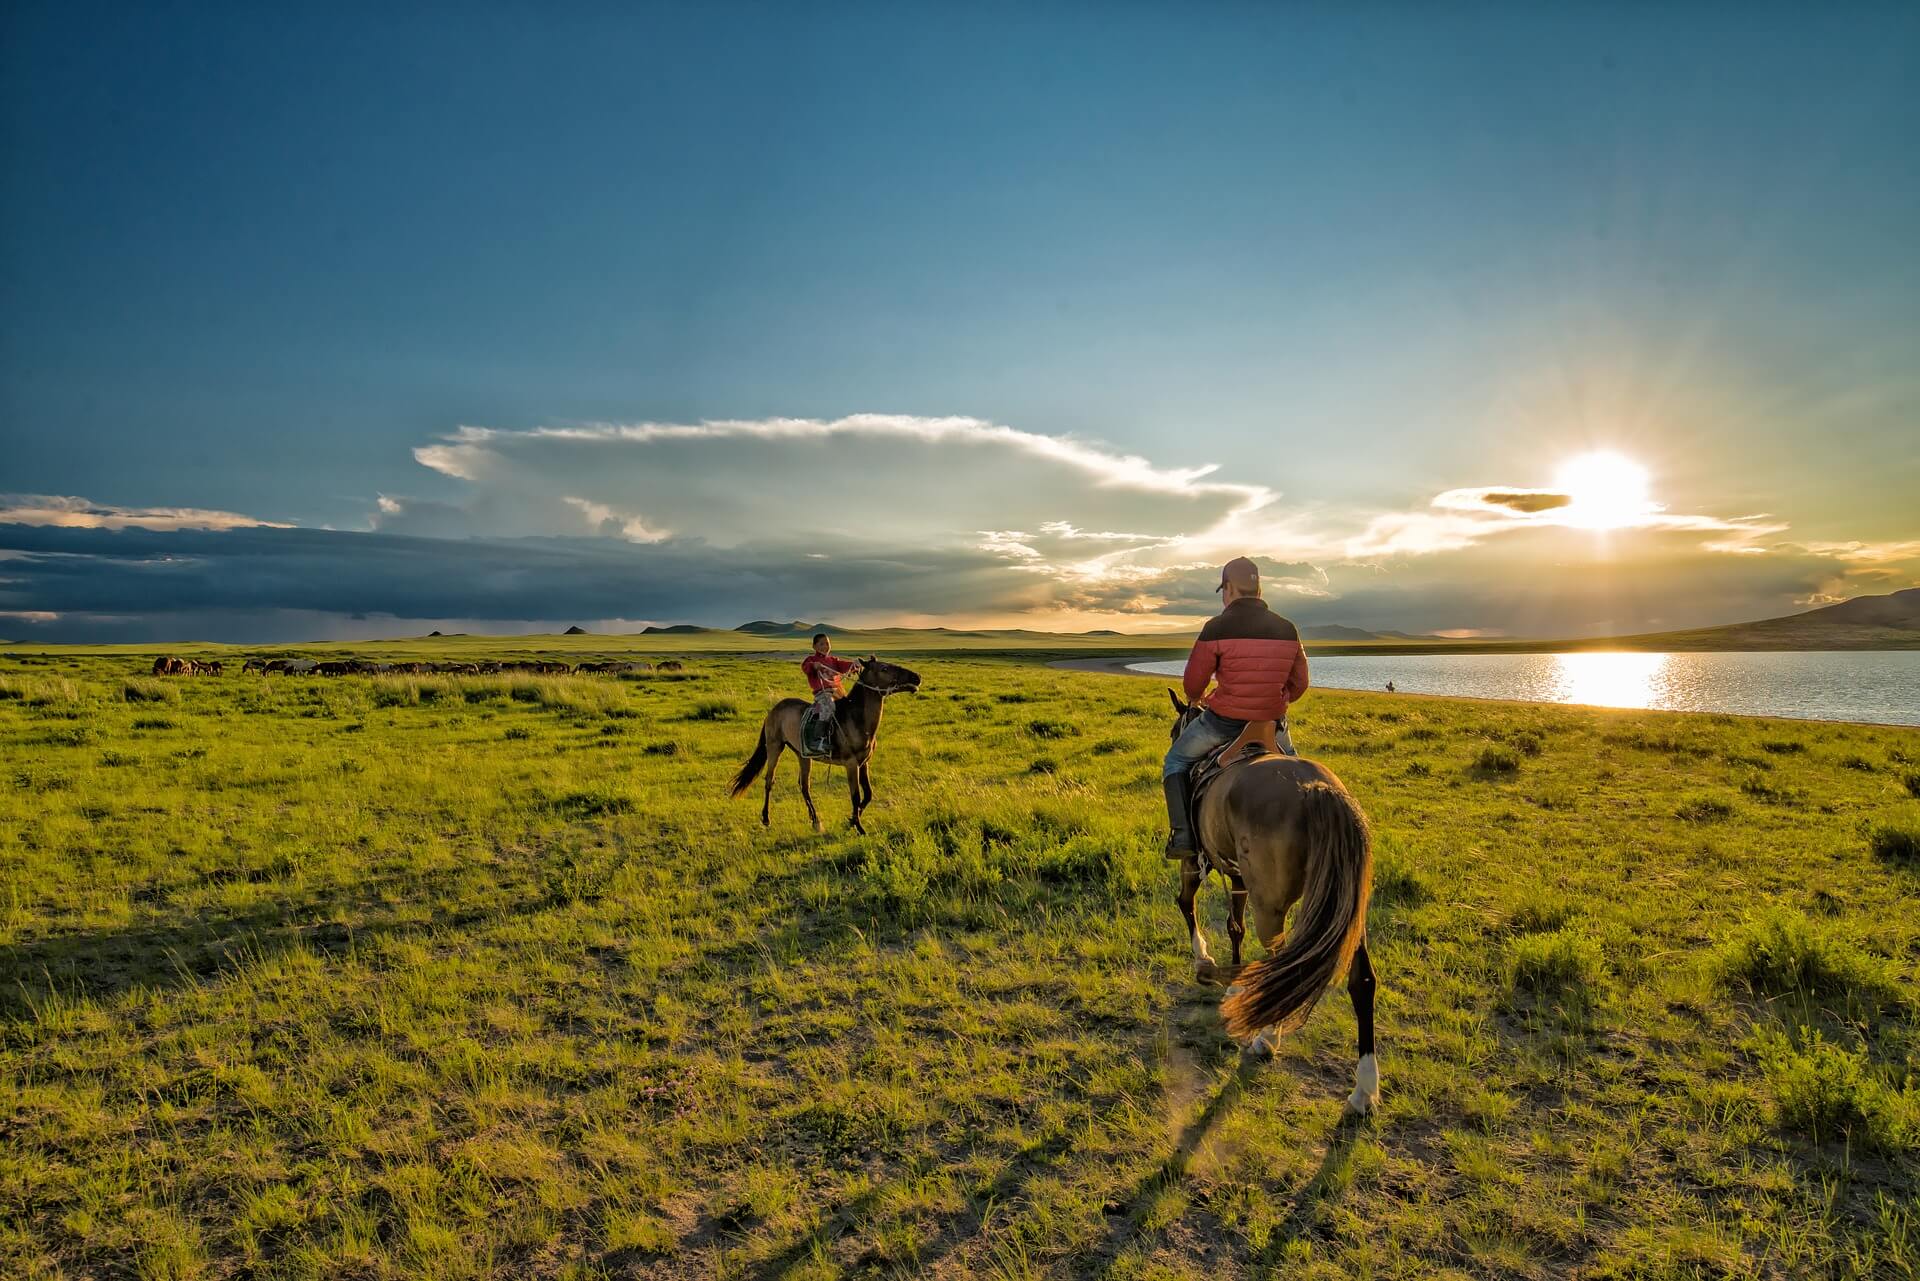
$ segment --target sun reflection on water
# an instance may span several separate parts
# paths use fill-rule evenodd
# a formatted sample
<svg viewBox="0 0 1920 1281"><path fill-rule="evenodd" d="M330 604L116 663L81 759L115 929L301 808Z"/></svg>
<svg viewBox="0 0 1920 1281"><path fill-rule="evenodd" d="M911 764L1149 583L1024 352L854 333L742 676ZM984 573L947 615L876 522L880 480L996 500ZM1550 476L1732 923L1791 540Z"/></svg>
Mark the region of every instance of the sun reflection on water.
<svg viewBox="0 0 1920 1281"><path fill-rule="evenodd" d="M1556 688L1554 700L1577 704L1625 708L1652 708L1665 692L1665 672L1670 655L1656 653L1588 652L1555 655L1553 678Z"/></svg>

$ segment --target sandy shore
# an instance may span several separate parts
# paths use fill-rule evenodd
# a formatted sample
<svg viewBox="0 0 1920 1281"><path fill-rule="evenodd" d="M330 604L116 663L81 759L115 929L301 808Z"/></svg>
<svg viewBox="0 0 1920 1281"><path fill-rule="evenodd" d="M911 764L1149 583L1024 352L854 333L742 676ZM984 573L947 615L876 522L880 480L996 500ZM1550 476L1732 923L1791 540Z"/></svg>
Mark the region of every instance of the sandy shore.
<svg viewBox="0 0 1920 1281"><path fill-rule="evenodd" d="M1160 679L1175 679L1159 674L1131 670L1127 665L1135 663L1177 661L1179 656L1147 654L1146 655L1086 657L1051 661L1047 666L1067 670L1138 676L1150 676Z"/></svg>

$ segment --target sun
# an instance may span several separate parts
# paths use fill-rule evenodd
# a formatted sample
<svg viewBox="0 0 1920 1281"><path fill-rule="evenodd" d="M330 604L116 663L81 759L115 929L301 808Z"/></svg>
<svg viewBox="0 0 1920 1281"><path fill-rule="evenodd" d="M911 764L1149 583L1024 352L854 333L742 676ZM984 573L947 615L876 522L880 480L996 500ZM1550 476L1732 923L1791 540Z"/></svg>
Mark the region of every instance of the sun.
<svg viewBox="0 0 1920 1281"><path fill-rule="evenodd" d="M1566 460L1555 472L1555 486L1569 497L1570 503L1556 513L1562 522L1577 528L1604 531L1636 524L1656 508L1649 495L1649 475L1645 468L1614 451L1589 452Z"/></svg>

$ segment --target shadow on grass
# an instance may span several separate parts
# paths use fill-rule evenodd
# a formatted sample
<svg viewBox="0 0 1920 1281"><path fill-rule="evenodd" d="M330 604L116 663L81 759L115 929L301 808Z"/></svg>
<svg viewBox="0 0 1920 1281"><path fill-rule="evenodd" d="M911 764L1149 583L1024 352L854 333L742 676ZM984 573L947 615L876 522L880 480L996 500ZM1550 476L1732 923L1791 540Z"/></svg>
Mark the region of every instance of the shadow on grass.
<svg viewBox="0 0 1920 1281"><path fill-rule="evenodd" d="M1346 1176L1356 1139L1372 1125L1369 1119L1344 1111L1328 1134L1324 1153L1320 1165L1295 1196L1285 1219L1277 1225L1262 1256L1263 1262L1272 1263L1277 1261L1285 1245L1307 1233L1315 1217L1315 1212L1330 1190L1343 1189L1347 1184Z"/></svg>
<svg viewBox="0 0 1920 1281"><path fill-rule="evenodd" d="M1192 1162L1213 1131L1259 1072L1270 1069L1268 1064L1243 1053L1231 1077L1221 1084L1197 1116L1182 1129L1170 1154L1136 1186L1110 1224L1107 1240L1099 1253L1104 1267L1109 1265L1125 1246L1140 1234L1142 1222L1161 1194L1184 1179Z"/></svg>

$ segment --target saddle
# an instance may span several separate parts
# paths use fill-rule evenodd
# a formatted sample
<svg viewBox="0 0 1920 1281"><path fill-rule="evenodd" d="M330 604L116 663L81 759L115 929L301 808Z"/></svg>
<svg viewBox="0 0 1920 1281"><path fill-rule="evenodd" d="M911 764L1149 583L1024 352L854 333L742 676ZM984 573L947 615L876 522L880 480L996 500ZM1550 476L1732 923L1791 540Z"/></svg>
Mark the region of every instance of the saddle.
<svg viewBox="0 0 1920 1281"><path fill-rule="evenodd" d="M1201 837L1200 815L1202 800L1213 784L1234 767L1263 757L1284 755L1278 747L1275 720L1248 722L1236 738L1195 765L1190 772L1189 831L1193 833L1201 874L1206 875L1209 870L1218 870L1238 887L1239 867L1231 851L1214 851L1207 849Z"/></svg>
<svg viewBox="0 0 1920 1281"><path fill-rule="evenodd" d="M811 759L821 759L833 756L837 716L816 717L814 706L809 706L803 714L801 730L801 756Z"/></svg>

